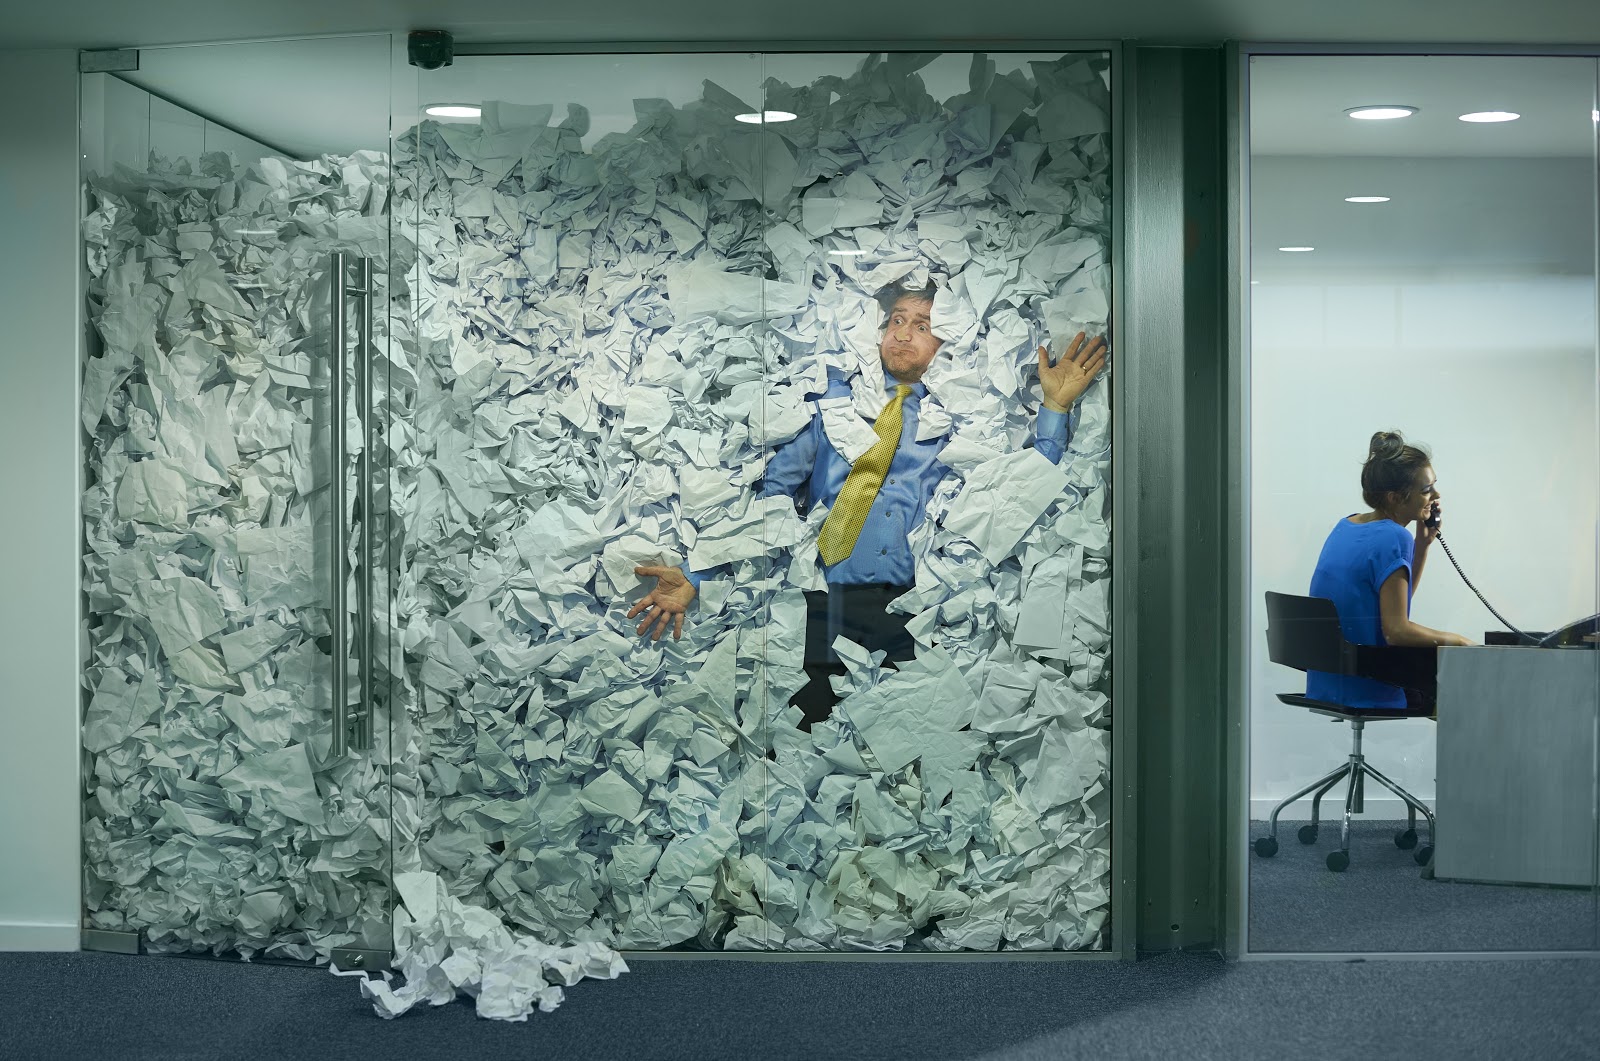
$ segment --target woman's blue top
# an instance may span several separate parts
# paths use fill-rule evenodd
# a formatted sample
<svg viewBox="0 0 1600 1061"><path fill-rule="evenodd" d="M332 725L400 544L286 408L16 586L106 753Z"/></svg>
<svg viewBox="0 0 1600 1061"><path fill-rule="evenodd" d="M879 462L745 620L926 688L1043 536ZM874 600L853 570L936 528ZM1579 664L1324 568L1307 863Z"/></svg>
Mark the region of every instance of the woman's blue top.
<svg viewBox="0 0 1600 1061"><path fill-rule="evenodd" d="M1340 520L1325 542L1311 581L1310 595L1330 599L1336 606L1344 636L1352 644L1386 645L1381 626L1380 587L1395 571L1405 569L1408 582L1407 609L1409 613L1414 545L1413 535L1394 521L1386 519L1356 524L1348 518ZM1403 689L1371 679L1307 671L1307 697L1362 708L1405 708L1407 701Z"/></svg>

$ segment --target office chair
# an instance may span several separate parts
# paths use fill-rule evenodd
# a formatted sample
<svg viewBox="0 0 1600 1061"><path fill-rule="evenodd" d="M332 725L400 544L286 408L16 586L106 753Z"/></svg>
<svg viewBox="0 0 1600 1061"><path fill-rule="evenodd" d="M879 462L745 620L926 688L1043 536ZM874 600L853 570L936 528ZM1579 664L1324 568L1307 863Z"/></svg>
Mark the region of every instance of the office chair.
<svg viewBox="0 0 1600 1061"><path fill-rule="evenodd" d="M1435 650L1355 645L1344 638L1335 604L1327 599L1266 592L1269 657L1273 662L1303 671L1311 670L1387 680L1408 687L1408 707L1396 710L1354 708L1293 693L1277 694L1282 703L1348 722L1352 729L1352 747L1347 762L1277 804L1270 815L1268 835L1254 840L1254 852L1265 859L1277 854L1277 821L1284 808L1313 792L1311 822L1298 830L1298 839L1307 846L1317 842L1321 799L1342 780L1349 779L1339 849L1327 855L1326 864L1335 873L1348 868L1351 816L1364 810L1364 781L1369 776L1406 802L1408 827L1395 835L1395 844L1403 850L1413 849L1416 863L1427 866L1433 852L1434 815L1423 803L1366 762L1363 752L1363 729L1367 722L1432 716ZM1419 848L1415 822L1419 812L1427 818L1429 843Z"/></svg>

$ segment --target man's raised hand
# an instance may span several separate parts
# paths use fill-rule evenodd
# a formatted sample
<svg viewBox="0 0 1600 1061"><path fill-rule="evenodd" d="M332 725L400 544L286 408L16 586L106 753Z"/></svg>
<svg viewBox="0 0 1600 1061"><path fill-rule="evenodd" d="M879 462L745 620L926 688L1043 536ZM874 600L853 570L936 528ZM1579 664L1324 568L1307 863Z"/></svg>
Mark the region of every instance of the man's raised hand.
<svg viewBox="0 0 1600 1061"><path fill-rule="evenodd" d="M1095 379L1104 367L1106 346L1103 336L1086 343L1086 333L1080 331L1053 367L1050 363L1047 348L1042 346L1038 349L1040 379L1045 407L1057 412L1067 412Z"/></svg>
<svg viewBox="0 0 1600 1061"><path fill-rule="evenodd" d="M638 601L626 615L630 619L643 612L647 613L635 632L645 637L651 625L655 624L653 640L659 641L670 623L675 640L680 639L686 610L698 591L679 568L659 566L635 566L635 575L656 577L656 584L652 591Z"/></svg>

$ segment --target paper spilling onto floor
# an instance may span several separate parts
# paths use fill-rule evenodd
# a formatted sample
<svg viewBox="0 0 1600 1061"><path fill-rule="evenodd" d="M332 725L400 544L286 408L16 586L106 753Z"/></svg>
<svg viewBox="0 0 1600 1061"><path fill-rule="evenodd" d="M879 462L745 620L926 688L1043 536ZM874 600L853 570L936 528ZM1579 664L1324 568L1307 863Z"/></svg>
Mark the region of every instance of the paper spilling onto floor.
<svg viewBox="0 0 1600 1061"><path fill-rule="evenodd" d="M395 988L387 977L362 979L361 990L379 1016L393 1020L423 1001L436 1007L453 1001L460 993L475 999L479 1017L508 1021L525 1021L535 1008L548 1014L562 1003L567 989L585 978L614 979L628 970L621 956L603 943L586 942L557 947L507 930L495 914L452 897L434 872L397 873L394 883L403 904L395 910L395 964L404 982Z"/></svg>

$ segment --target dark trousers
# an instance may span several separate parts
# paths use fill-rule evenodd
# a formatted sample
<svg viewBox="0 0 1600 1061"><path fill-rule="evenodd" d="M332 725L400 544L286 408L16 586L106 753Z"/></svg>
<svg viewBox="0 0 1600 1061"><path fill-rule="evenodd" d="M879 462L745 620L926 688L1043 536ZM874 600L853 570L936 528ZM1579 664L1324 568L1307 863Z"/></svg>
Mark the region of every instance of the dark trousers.
<svg viewBox="0 0 1600 1061"><path fill-rule="evenodd" d="M792 701L805 714L800 728L808 731L813 723L828 718L838 699L828 679L847 672L831 647L835 638L841 635L871 651L886 651L886 664L909 660L915 657L915 642L905 629L910 616L887 613L887 605L912 587L877 584L861 585L831 585L827 591L807 592L807 622L804 667L810 681L796 693Z"/></svg>

